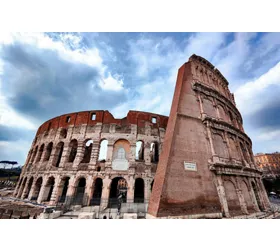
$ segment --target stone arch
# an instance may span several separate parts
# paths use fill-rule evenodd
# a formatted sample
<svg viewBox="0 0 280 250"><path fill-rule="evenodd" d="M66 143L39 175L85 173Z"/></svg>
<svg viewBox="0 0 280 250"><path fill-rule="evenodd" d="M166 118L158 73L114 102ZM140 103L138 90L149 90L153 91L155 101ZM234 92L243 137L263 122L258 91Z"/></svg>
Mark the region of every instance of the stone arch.
<svg viewBox="0 0 280 250"><path fill-rule="evenodd" d="M138 140L136 143L136 149L135 156L136 160L141 161L145 160L144 159L144 141L142 140Z"/></svg>
<svg viewBox="0 0 280 250"><path fill-rule="evenodd" d="M257 203L258 204L256 204L261 211L265 210L264 209L261 201L259 190L256 183L254 182L256 181L251 180L252 190Z"/></svg>
<svg viewBox="0 0 280 250"><path fill-rule="evenodd" d="M53 142L51 142L47 145L46 150L46 152L44 157L44 161L49 161L53 147Z"/></svg>
<svg viewBox="0 0 280 250"><path fill-rule="evenodd" d="M244 159L247 163L249 163L249 159L248 154L246 148L245 148L243 143L240 141L240 148L242 152Z"/></svg>
<svg viewBox="0 0 280 250"><path fill-rule="evenodd" d="M116 177L112 179L110 186L109 203L109 207L117 207L118 201L118 196L119 198L121 194L123 198L122 199L123 202L126 202L127 196L127 191L128 185L126 180L122 177Z"/></svg>
<svg viewBox="0 0 280 250"><path fill-rule="evenodd" d="M43 179L42 177L38 177L35 183L35 185L33 193L31 197L31 200L37 200L42 187Z"/></svg>
<svg viewBox="0 0 280 250"><path fill-rule="evenodd" d="M36 146L33 154L31 159L31 163L33 163L37 154L38 148L38 146Z"/></svg>
<svg viewBox="0 0 280 250"><path fill-rule="evenodd" d="M232 217L233 216L241 215L242 213L240 204L237 193L235 185L231 180L228 179L224 181L224 185L227 202L229 211Z"/></svg>
<svg viewBox="0 0 280 250"><path fill-rule="evenodd" d="M67 198L67 193L69 185L70 177L68 176L63 176L60 181L60 182L57 195L58 197L58 202L65 202L65 201Z"/></svg>
<svg viewBox="0 0 280 250"><path fill-rule="evenodd" d="M208 116L213 117L217 118L215 117L217 116L216 114L216 110L213 104L213 102L209 97L203 96L203 108L204 114L205 112Z"/></svg>
<svg viewBox="0 0 280 250"><path fill-rule="evenodd" d="M145 191L145 187L144 180L141 178L136 178L134 188L134 203L144 203L145 195L144 196Z"/></svg>
<svg viewBox="0 0 280 250"><path fill-rule="evenodd" d="M19 199L22 195L24 189L27 181L27 177L24 178L19 191L17 197L19 197Z"/></svg>
<svg viewBox="0 0 280 250"><path fill-rule="evenodd" d="M86 178L82 176L79 176L76 180L75 190L74 201L73 201L75 205L82 205L86 202L84 202L85 196L86 182Z"/></svg>
<svg viewBox="0 0 280 250"><path fill-rule="evenodd" d="M81 162L82 163L89 163L91 158L92 149L93 145L93 140L91 139L87 139L86 141L85 139L84 146L84 153L83 158Z"/></svg>
<svg viewBox="0 0 280 250"><path fill-rule="evenodd" d="M117 170L128 170L129 164L128 159L129 161L130 148L130 144L128 140L124 139L119 139L114 143L113 150L112 165L112 169Z"/></svg>
<svg viewBox="0 0 280 250"><path fill-rule="evenodd" d="M228 121L226 112L224 106L222 104L218 104L217 108L218 108L220 116L220 120L221 119L224 121Z"/></svg>
<svg viewBox="0 0 280 250"><path fill-rule="evenodd" d="M100 140L99 146L98 161L106 161L107 157L108 144L108 140L104 138Z"/></svg>
<svg viewBox="0 0 280 250"><path fill-rule="evenodd" d="M52 176L50 176L50 178L49 176L45 185L44 190L42 197L42 202L48 202L52 199L51 198L53 191L55 183L55 178Z"/></svg>
<svg viewBox="0 0 280 250"><path fill-rule="evenodd" d="M150 145L150 152L151 162L153 163L157 163L159 160L159 143L157 141L153 141Z"/></svg>
<svg viewBox="0 0 280 250"><path fill-rule="evenodd" d="M220 157L223 158L229 158L228 148L225 142L223 135L220 133L213 132L213 141L215 153Z"/></svg>
<svg viewBox="0 0 280 250"><path fill-rule="evenodd" d="M23 195L23 199L24 199L28 198L29 194L30 193L33 182L33 177L31 177L28 182L26 191L25 192Z"/></svg>
<svg viewBox="0 0 280 250"><path fill-rule="evenodd" d="M240 185L242 193L243 193L244 200L246 204L247 210L249 213L253 213L255 211L253 202L250 194L250 190L246 181L242 180Z"/></svg>
<svg viewBox="0 0 280 250"><path fill-rule="evenodd" d="M93 194L92 196L91 203L89 204L94 205L100 205L102 194L103 185L103 181L102 178L96 178L94 182Z"/></svg>
<svg viewBox="0 0 280 250"><path fill-rule="evenodd" d="M240 155L237 147L236 144L235 140L233 136L229 136L229 146L231 154L231 158L238 160L240 160Z"/></svg>
<svg viewBox="0 0 280 250"><path fill-rule="evenodd" d="M69 157L68 158L68 162L74 162L77 152L78 145L78 141L76 139L72 139L69 145L70 149Z"/></svg>
<svg viewBox="0 0 280 250"><path fill-rule="evenodd" d="M27 158L26 165L28 165L29 164L32 157L33 151L33 149L31 149L29 153L28 160Z"/></svg>
<svg viewBox="0 0 280 250"><path fill-rule="evenodd" d="M39 162L40 161L44 150L44 146L46 145L42 144L39 149L38 155L36 161L37 162Z"/></svg>
<svg viewBox="0 0 280 250"><path fill-rule="evenodd" d="M64 147L64 142L59 142L56 147L54 156L53 160L53 164L52 165L56 167L57 168L58 168L61 161L63 151Z"/></svg>

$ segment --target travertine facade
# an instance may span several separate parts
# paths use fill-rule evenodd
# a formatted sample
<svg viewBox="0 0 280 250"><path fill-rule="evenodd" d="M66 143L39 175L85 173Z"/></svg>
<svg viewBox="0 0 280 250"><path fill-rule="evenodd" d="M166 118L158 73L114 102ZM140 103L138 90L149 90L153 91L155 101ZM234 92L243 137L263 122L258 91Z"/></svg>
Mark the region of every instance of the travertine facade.
<svg viewBox="0 0 280 250"><path fill-rule="evenodd" d="M107 111L86 111L63 115L52 119L41 125L32 144L18 184L14 193L15 197L32 200L42 203L53 205L59 202L74 201L74 204L89 205L98 205L102 199L102 205L106 206L103 200L116 199L117 193L117 185L124 184L127 188L126 199L133 202L143 202L149 198L167 123L168 117L150 113L133 111L129 111L126 118L116 119Z"/></svg>
<svg viewBox="0 0 280 250"><path fill-rule="evenodd" d="M210 62L199 56L193 55L179 70L162 152L159 161L152 194L150 198L148 214L155 217L210 217L233 217L268 210L270 206L261 178L261 172L254 162L251 139L244 133L241 115L236 107L233 94L228 90L228 82L219 71Z"/></svg>

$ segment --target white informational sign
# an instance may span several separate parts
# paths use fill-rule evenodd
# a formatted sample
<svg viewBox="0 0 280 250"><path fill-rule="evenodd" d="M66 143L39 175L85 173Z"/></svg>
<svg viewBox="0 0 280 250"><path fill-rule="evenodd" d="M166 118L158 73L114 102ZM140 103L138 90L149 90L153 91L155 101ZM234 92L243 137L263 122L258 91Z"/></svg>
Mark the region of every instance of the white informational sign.
<svg viewBox="0 0 280 250"><path fill-rule="evenodd" d="M184 161L184 166L185 170L193 171L197 171L197 167L195 162L188 162Z"/></svg>

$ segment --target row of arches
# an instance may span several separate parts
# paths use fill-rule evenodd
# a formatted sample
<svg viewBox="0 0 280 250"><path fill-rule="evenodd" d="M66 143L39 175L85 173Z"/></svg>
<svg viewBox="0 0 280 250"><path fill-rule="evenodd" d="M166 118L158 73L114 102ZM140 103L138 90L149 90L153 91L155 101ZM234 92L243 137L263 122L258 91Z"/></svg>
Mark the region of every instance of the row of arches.
<svg viewBox="0 0 280 250"><path fill-rule="evenodd" d="M247 213L249 214L254 212L263 211L265 210L265 207L261 200L261 191L258 187L254 180L251 180L250 183L243 180L239 182L239 188L235 185L238 185L233 181L229 179L225 179L223 184L224 186L228 209L231 216L241 215L242 214ZM239 194L239 192L241 192L244 199L240 201Z"/></svg>
<svg viewBox="0 0 280 250"><path fill-rule="evenodd" d="M98 177L94 180L93 184L88 184L85 177L80 177L75 180L72 191L70 184L70 176L65 176L58 180L51 176L44 181L43 182L43 177L39 177L35 180L33 177L27 178L21 178L15 196L19 198L32 200L30 201L44 202L48 203L52 200L55 203L62 203L69 202L72 204L77 204L100 205L103 191L103 179ZM127 189L130 188L126 180L122 177L116 177L111 180L109 188L110 190L108 200L112 206L116 205L117 200L120 193L120 188L124 188L123 202L127 202ZM133 190L134 189L133 201L128 202L143 203L149 197L145 197L145 183L143 179L139 177L135 179ZM88 192L88 185L90 185L94 192ZM153 181L150 186L150 192L153 188Z"/></svg>
<svg viewBox="0 0 280 250"><path fill-rule="evenodd" d="M243 160L249 164L254 162L254 157L249 145L245 142L238 138L234 135L213 129L212 132L213 143L215 154L222 158L229 158L241 161L242 160Z"/></svg>
<svg viewBox="0 0 280 250"><path fill-rule="evenodd" d="M80 147L77 139L72 139L66 148L63 141L59 142L54 148L53 142L48 143L46 147L44 143L40 147L37 145L34 150L35 151L31 150L27 160L27 165L30 163L46 162L50 160L50 159L53 154L52 165L56 167L60 167L59 166L65 149L66 151L66 163L73 163L78 155L79 146L82 156L79 163L89 163L93 155L93 140L89 139L85 140ZM128 164L130 152L130 144L128 140L123 139L119 139L114 143L113 148L113 159L126 159ZM104 139L96 146L98 154L96 158L100 161L104 161L108 158L107 154L108 150L108 140ZM145 150L147 150L143 140L139 140L136 142L135 157L135 161L145 161ZM159 143L155 141L150 144L150 149L149 156L152 163L157 163L159 159ZM129 167L127 165L126 169Z"/></svg>
<svg viewBox="0 0 280 250"><path fill-rule="evenodd" d="M211 97L206 96L201 94L201 99L203 110L204 113L211 117L218 118L226 122L243 131L243 128L241 120L234 112L229 109L231 108L226 107L220 102Z"/></svg>

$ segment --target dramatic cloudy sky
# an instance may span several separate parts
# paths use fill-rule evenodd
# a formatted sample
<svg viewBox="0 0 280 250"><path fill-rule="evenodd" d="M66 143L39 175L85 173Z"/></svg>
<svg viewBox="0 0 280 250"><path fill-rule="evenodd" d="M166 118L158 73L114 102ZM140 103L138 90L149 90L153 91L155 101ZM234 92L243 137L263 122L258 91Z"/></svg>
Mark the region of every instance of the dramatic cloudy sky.
<svg viewBox="0 0 280 250"><path fill-rule="evenodd" d="M140 110L169 115L178 68L194 53L207 59L219 69L229 81L230 90L235 93L237 105L243 116L245 130L252 140L254 153L280 151L280 33L51 33L7 34L1 33L0 38L0 160L14 160L24 165L25 158L38 127L46 120L64 113L84 110L97 109L110 110L117 119L126 116L128 110Z"/></svg>

